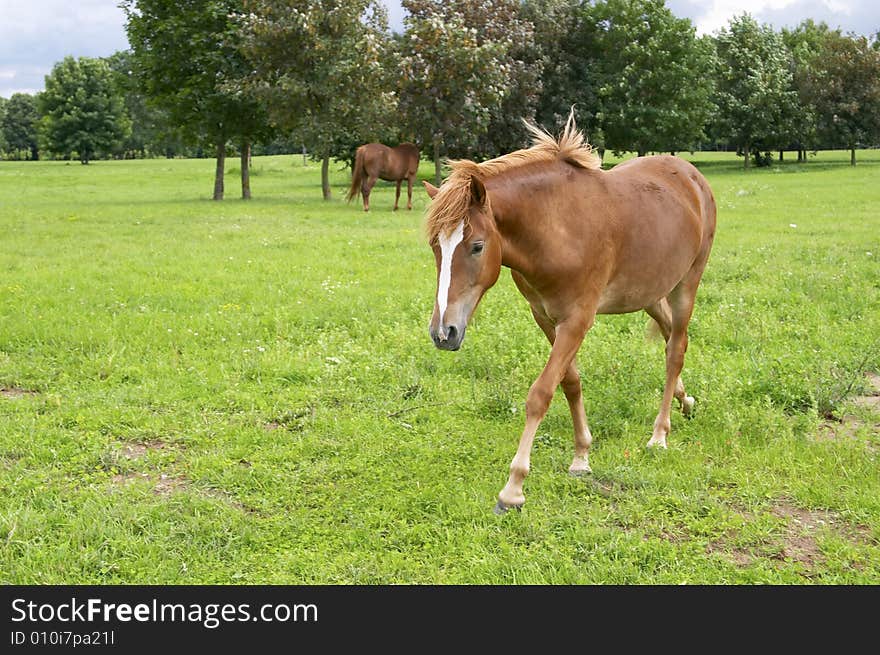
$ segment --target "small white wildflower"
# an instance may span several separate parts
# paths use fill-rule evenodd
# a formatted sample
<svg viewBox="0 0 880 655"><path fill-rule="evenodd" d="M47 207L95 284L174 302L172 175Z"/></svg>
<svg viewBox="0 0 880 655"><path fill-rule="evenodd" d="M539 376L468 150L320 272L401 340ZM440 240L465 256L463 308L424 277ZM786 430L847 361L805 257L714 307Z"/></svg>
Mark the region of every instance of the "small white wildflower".
<svg viewBox="0 0 880 655"><path fill-rule="evenodd" d="M790 222L789 227L794 228L798 227L797 226L796 224L792 223L791 224Z"/></svg>

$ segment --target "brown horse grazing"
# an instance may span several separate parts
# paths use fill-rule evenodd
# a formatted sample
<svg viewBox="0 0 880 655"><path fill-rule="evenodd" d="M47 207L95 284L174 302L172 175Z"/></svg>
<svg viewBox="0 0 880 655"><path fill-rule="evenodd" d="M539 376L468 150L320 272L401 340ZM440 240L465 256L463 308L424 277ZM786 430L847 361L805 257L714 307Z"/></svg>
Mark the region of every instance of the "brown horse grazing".
<svg viewBox="0 0 880 655"><path fill-rule="evenodd" d="M394 210L397 210L402 180L406 179L408 183L408 196L407 209L412 209L412 190L420 160L419 149L412 143L403 143L393 148L378 143L368 143L357 148L351 186L347 198L349 202L360 192L363 198L364 211L369 211L369 197L372 189L378 179L397 182Z"/></svg>
<svg viewBox="0 0 880 655"><path fill-rule="evenodd" d="M596 315L647 311L666 339L666 382L649 445L666 447L672 397L676 397L688 416L695 400L686 394L680 375L688 342L687 330L696 293L713 242L717 211L709 183L692 164L672 156L640 157L604 171L570 118L559 140L533 126L534 146L479 164L467 160L451 162L451 173L440 188L424 183L432 202L426 215L426 231L437 265L437 295L429 330L436 348L455 351L462 345L468 321L484 293L496 282L502 265L510 268L516 286L529 303L535 320L552 344L549 360L527 394L525 428L496 507L497 514L524 504L523 481L528 473L533 440L558 385L562 386L574 424L575 455L569 470L573 474L590 473L588 454L592 438L586 419L575 356Z"/></svg>

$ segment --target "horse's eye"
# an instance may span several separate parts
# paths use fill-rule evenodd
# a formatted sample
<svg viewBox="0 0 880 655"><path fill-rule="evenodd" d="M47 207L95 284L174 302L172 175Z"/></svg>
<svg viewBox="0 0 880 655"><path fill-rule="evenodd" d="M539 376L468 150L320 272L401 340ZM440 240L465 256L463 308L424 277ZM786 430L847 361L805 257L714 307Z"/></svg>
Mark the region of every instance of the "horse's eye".
<svg viewBox="0 0 880 655"><path fill-rule="evenodd" d="M472 244L471 249L471 254L479 254L483 251L484 243L481 241L477 241Z"/></svg>

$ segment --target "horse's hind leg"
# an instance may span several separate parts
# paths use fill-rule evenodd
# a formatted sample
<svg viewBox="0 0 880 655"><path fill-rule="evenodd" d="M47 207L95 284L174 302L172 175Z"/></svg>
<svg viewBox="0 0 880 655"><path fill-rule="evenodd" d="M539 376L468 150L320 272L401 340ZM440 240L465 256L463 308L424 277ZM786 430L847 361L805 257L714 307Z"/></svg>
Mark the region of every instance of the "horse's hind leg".
<svg viewBox="0 0 880 655"><path fill-rule="evenodd" d="M659 412L654 424L652 436L647 445L649 447L656 446L667 447L666 438L671 428L670 414L672 398L680 383L680 376L688 343L687 329L693 309L696 292L702 272L702 267L692 270L667 297L670 312L669 333L666 346L666 382ZM683 396L683 384L681 390Z"/></svg>
<svg viewBox="0 0 880 655"><path fill-rule="evenodd" d="M378 177L374 175L370 175L364 179L362 186L362 191L364 207L364 211L369 211L369 200L372 189L376 182Z"/></svg>
<svg viewBox="0 0 880 655"><path fill-rule="evenodd" d="M407 207L408 211L412 209L412 192L415 176L414 174L407 177L408 188L407 189L408 194Z"/></svg>
<svg viewBox="0 0 880 655"><path fill-rule="evenodd" d="M655 304L645 308L646 313L657 323L664 339L668 344L671 335L672 325L672 321L670 313L669 304L666 299L662 299ZM676 381L673 393L680 405L684 415L689 417L692 413L695 402L694 397L686 395L685 388L680 374Z"/></svg>
<svg viewBox="0 0 880 655"><path fill-rule="evenodd" d="M585 413L582 394L581 382L575 359L569 365L560 383L567 401L572 419L574 430L575 455L568 471L573 475L579 475L591 472L588 455L592 440ZM552 345L555 340L555 330L548 319L532 307L533 317Z"/></svg>
<svg viewBox="0 0 880 655"><path fill-rule="evenodd" d="M394 204L393 211L397 211L398 209L398 205L401 188L401 186L402 180L397 180L396 189L395 203Z"/></svg>

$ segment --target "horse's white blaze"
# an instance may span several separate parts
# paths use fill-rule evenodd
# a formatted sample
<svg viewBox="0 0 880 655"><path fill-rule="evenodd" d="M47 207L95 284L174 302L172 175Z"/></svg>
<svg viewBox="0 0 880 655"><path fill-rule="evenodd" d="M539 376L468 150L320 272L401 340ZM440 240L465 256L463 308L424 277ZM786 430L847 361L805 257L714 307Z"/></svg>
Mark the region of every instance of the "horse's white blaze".
<svg viewBox="0 0 880 655"><path fill-rule="evenodd" d="M441 262L438 289L437 301L439 312L439 328L441 333L445 332L444 327L444 317L447 306L449 289L451 282L451 271L452 261L455 250L463 239L463 231L464 227L462 222L448 235L439 235L439 243L441 250Z"/></svg>

